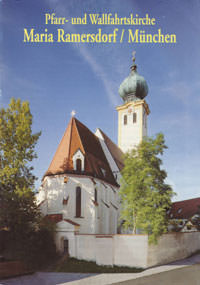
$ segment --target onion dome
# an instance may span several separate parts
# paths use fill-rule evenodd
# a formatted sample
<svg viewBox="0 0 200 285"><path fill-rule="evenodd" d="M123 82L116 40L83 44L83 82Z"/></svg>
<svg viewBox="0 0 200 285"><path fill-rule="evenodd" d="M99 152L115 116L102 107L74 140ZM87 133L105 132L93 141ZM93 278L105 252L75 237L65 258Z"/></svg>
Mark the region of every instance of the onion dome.
<svg viewBox="0 0 200 285"><path fill-rule="evenodd" d="M148 92L148 86L144 78L145 77L143 77L137 73L137 66L135 63L135 52L133 52L133 56L132 61L133 59L133 64L131 67L131 71L129 75L121 84L119 88L119 95L121 96L125 103L127 102L140 100L145 98L147 96Z"/></svg>

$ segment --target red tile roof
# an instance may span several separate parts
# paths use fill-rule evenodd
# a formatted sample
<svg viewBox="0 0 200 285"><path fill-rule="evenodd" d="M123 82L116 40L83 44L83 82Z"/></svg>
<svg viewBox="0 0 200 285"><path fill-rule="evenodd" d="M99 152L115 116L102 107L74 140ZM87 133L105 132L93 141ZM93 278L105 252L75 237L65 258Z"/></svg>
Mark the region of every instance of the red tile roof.
<svg viewBox="0 0 200 285"><path fill-rule="evenodd" d="M63 214L50 214L46 216L48 219L56 223L61 222L59 221L64 221L69 223L75 226L79 226L81 225L69 219L63 219Z"/></svg>
<svg viewBox="0 0 200 285"><path fill-rule="evenodd" d="M47 171L44 176L57 175L55 174L73 173L83 175L87 175L99 178L114 185L118 185L117 184L111 170L102 148L100 143L98 139L88 128L75 118L71 118L71 119L67 128L59 145L51 163ZM85 166L84 171L79 173L73 169L73 156L79 148L85 157ZM105 171L105 175L103 174L102 169Z"/></svg>
<svg viewBox="0 0 200 285"><path fill-rule="evenodd" d="M69 219L65 219L63 220L75 226L79 226L81 225Z"/></svg>
<svg viewBox="0 0 200 285"><path fill-rule="evenodd" d="M61 214L50 214L46 216L47 218L53 222L57 223L61 221L62 219L63 221L63 215Z"/></svg>
<svg viewBox="0 0 200 285"><path fill-rule="evenodd" d="M107 135L100 129L99 130L101 133L104 139L104 141L117 165L120 171L121 170L122 170L124 166L123 160L123 156L124 154L121 150Z"/></svg>
<svg viewBox="0 0 200 285"><path fill-rule="evenodd" d="M195 214L200 212L200 198L195 198L193 199L185 200L177 202L172 203L172 207L169 213L169 217L172 219L189 219L195 215Z"/></svg>

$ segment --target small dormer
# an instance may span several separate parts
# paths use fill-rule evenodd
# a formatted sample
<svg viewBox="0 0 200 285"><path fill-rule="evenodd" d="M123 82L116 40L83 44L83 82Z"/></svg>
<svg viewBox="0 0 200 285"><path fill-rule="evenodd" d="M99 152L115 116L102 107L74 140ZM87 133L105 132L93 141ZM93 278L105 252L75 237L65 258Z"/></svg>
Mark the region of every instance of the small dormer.
<svg viewBox="0 0 200 285"><path fill-rule="evenodd" d="M73 161L73 166L74 170L79 172L84 171L85 158L83 154L79 148L74 154L72 159Z"/></svg>

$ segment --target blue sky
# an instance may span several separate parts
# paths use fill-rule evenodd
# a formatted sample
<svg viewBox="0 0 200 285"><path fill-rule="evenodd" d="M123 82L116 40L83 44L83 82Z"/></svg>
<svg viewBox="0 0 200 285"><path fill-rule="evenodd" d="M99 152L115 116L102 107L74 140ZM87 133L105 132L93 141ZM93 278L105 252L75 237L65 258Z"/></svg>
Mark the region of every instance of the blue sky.
<svg viewBox="0 0 200 285"><path fill-rule="evenodd" d="M112 0L108 1L74 0L0 0L0 10L0 107L7 107L11 97L21 98L29 101L34 119L33 126L34 132L42 130L42 134L37 146L38 159L34 163L35 173L39 178L37 186L48 167L70 118L71 111L76 110L76 117L93 131L99 127L117 143L117 114L115 107L123 103L118 94L119 84L128 76L131 63L132 51L136 50L136 62L138 66L138 72L145 77L149 87L149 93L146 99L149 105L151 112L148 123L148 134L153 135L161 131L164 133L168 148L163 156L164 166L168 173L168 181L177 193L175 200L187 199L200 196L200 134L199 130L200 114L200 68L200 0L170 0ZM145 31L154 33L160 28L163 33L176 34L177 38L177 44L138 44L125 42L112 44L39 43L23 43L23 28L33 28L40 33L46 28L53 33L60 27L53 25L45 25L44 17L45 13L54 13L61 17L80 17L87 13L117 13L121 17L129 17L130 13L137 14L142 17L148 13L150 17L156 18L156 25L152 27L144 27ZM88 24L84 26L73 26L69 23L62 27L66 32L83 33L95 33L99 27L106 33L111 33L115 26L97 26ZM139 27L118 26L120 32L122 28L143 28Z"/></svg>

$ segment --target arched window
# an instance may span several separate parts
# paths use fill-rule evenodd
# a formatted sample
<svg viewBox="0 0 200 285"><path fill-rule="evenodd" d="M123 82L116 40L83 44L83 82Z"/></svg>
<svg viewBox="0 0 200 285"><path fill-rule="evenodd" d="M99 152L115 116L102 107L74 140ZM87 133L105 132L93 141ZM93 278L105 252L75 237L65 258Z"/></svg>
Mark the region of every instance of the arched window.
<svg viewBox="0 0 200 285"><path fill-rule="evenodd" d="M97 189L95 187L94 197L94 201L97 202Z"/></svg>
<svg viewBox="0 0 200 285"><path fill-rule="evenodd" d="M134 111L133 116L133 123L136 123L137 119L137 115Z"/></svg>
<svg viewBox="0 0 200 285"><path fill-rule="evenodd" d="M81 172L82 168L82 163L81 159L77 159L76 162L76 170L79 172Z"/></svg>
<svg viewBox="0 0 200 285"><path fill-rule="evenodd" d="M124 125L127 125L127 115L124 115Z"/></svg>
<svg viewBox="0 0 200 285"><path fill-rule="evenodd" d="M76 217L81 217L81 189L78 185L78 187L76 187Z"/></svg>

